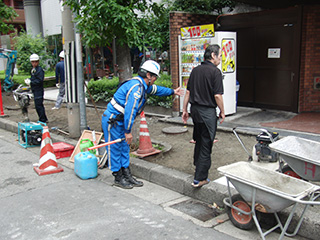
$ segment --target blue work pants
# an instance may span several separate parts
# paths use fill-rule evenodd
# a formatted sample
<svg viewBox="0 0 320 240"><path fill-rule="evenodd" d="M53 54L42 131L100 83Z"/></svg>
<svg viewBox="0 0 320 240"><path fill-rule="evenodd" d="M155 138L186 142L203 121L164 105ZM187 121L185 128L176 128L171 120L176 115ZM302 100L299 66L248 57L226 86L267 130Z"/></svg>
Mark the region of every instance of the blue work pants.
<svg viewBox="0 0 320 240"><path fill-rule="evenodd" d="M37 113L39 117L39 121L44 122L42 123L46 123L48 121L47 117L45 113L45 109L43 104L44 98L42 97L36 97L34 98L35 108Z"/></svg>
<svg viewBox="0 0 320 240"><path fill-rule="evenodd" d="M106 150L108 154L108 165L109 169L113 172L118 172L122 167L126 168L129 167L130 161L130 147L125 140L121 142L117 143L106 146ZM113 124L108 123L110 118L115 118L114 114L106 113L106 111L102 118L102 128L104 133L105 141L106 142L112 141L121 138L125 138L124 129L124 125L123 121L117 121Z"/></svg>

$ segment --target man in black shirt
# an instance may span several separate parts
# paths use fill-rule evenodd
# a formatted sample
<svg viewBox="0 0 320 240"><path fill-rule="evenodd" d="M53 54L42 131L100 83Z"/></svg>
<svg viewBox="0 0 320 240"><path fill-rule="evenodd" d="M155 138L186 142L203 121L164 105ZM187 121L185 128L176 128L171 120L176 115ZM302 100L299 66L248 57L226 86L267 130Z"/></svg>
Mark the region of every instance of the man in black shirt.
<svg viewBox="0 0 320 240"><path fill-rule="evenodd" d="M221 51L219 45L214 44L207 47L204 54L204 62L192 70L188 83L183 105L183 111L182 118L185 124L189 118L189 114L187 108L189 101L191 105L191 115L194 125L193 137L196 142L194 152L194 159L195 171L194 180L192 184L193 187L200 187L208 183L209 183L208 172L211 166L211 156L213 143L216 133L218 116L217 118L216 107L221 111L219 112L220 124L225 120L224 106L222 94L224 93L221 71L216 67L220 64L221 58Z"/></svg>

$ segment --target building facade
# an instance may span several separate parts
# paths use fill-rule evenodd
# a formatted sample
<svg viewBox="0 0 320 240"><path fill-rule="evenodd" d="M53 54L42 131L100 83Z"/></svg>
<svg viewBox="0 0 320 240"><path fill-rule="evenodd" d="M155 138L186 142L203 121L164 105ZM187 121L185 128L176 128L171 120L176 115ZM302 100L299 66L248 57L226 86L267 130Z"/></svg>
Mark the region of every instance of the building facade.
<svg viewBox="0 0 320 240"><path fill-rule="evenodd" d="M179 59L178 38L181 27L193 26L214 23L216 31L230 31L237 32L237 79L240 83L240 89L238 97L238 105L242 106L273 109L295 112L320 112L320 38L318 38L320 31L320 5L297 6L280 9L238 14L225 14L220 16L200 15L178 12L172 12L170 16L170 41L171 73L174 87L179 86ZM280 54L278 58L269 58L267 52L271 50L277 50ZM179 112L179 103L176 99L173 112Z"/></svg>

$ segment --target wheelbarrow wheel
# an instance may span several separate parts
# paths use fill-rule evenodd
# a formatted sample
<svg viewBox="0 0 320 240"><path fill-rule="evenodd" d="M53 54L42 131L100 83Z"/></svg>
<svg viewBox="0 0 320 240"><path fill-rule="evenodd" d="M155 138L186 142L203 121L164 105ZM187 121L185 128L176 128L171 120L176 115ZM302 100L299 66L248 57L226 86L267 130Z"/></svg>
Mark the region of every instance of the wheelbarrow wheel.
<svg viewBox="0 0 320 240"><path fill-rule="evenodd" d="M295 178L302 179L299 175L295 172L294 171L290 166L286 164L281 170L283 174L285 174Z"/></svg>
<svg viewBox="0 0 320 240"><path fill-rule="evenodd" d="M247 215L242 213L231 207L227 207L227 211L229 218L233 224L235 226L241 229L245 230L249 230L253 228L254 224L255 224L253 219L252 214ZM251 208L245 201L241 196L242 195L238 194L232 196L232 205L246 212L250 212Z"/></svg>

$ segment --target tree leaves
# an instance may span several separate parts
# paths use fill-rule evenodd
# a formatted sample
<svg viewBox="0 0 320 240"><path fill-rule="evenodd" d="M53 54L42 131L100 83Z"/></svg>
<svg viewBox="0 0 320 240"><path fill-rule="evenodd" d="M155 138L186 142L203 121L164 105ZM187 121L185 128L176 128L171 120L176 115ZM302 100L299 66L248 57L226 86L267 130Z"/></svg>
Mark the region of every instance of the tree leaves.
<svg viewBox="0 0 320 240"><path fill-rule="evenodd" d="M30 55L34 53L38 54L40 57L40 64L44 69L44 61L49 58L49 57L45 50L47 44L46 40L41 37L40 34L35 37L23 31L18 35L20 36L15 36L13 39L15 47L17 51L17 65L19 66L19 70L25 72L25 73L29 73L32 68L32 66L29 59Z"/></svg>
<svg viewBox="0 0 320 240"><path fill-rule="evenodd" d="M87 46L93 47L96 46L103 46L107 43L111 43L114 37L115 37L120 44L126 44L129 46L136 46L144 44L142 28L138 13L146 11L148 5L146 0L97 0L93 1L89 0L81 0L79 5L78 0L66 0L65 3L74 11L78 13L75 19L78 28L82 34L83 39Z"/></svg>
<svg viewBox="0 0 320 240"><path fill-rule="evenodd" d="M3 1L0 1L0 31L2 34L6 34L14 30L14 29L13 25L9 24L7 24L19 15L14 11L15 10L11 7L6 6Z"/></svg>
<svg viewBox="0 0 320 240"><path fill-rule="evenodd" d="M181 11L199 14L221 14L223 8L228 8L227 12L228 11L231 11L235 6L235 2L231 0L176 0L170 3L172 3L172 9L176 11ZM167 1L170 2L170 0Z"/></svg>

